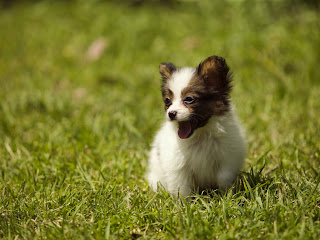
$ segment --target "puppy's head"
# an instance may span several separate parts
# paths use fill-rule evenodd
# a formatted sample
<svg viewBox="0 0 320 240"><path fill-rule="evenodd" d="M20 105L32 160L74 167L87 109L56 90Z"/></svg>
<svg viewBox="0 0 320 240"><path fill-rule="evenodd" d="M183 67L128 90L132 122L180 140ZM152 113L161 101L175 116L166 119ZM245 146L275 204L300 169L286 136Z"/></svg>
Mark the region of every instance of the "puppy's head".
<svg viewBox="0 0 320 240"><path fill-rule="evenodd" d="M166 114L168 120L177 122L178 128L178 134L180 138L185 139L190 137L197 129L206 125L209 119L213 116L221 116L225 114L229 111L229 94L231 90L231 85L232 75L229 71L229 68L222 57L215 56L211 56L199 64L197 68L190 68L186 67L182 68L178 68L171 63L162 63L159 67L160 74L162 75L162 95L165 106Z"/></svg>

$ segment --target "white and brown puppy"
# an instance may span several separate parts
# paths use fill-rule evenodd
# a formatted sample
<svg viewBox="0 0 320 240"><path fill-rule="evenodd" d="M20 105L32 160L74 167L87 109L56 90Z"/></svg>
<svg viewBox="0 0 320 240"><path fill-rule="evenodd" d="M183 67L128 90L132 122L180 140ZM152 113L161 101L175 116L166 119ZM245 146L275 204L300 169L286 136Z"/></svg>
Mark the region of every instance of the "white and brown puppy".
<svg viewBox="0 0 320 240"><path fill-rule="evenodd" d="M216 56L211 56L205 60L196 68L185 67L179 68L170 63L161 63L159 69L163 79L162 92L166 113L166 120L156 135L151 149L147 177L149 185L156 191L159 183L169 192L176 195L189 196L193 191L216 188L226 190L232 186L243 164L246 152L246 143L243 132L234 113L229 97L232 77L224 58Z"/></svg>

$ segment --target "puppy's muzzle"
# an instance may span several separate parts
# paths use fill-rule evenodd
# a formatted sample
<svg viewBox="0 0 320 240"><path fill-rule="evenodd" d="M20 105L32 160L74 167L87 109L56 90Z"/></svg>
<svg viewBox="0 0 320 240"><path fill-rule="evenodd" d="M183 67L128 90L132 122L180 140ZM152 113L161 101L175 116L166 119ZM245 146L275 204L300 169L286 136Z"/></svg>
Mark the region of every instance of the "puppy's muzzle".
<svg viewBox="0 0 320 240"><path fill-rule="evenodd" d="M168 114L168 115L171 120L175 120L177 115L177 111L170 111Z"/></svg>

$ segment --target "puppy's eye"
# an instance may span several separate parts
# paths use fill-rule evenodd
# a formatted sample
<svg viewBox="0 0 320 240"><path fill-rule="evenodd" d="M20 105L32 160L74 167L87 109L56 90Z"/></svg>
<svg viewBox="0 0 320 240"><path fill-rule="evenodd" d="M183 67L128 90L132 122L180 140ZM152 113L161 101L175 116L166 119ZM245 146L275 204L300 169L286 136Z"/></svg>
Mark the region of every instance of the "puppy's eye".
<svg viewBox="0 0 320 240"><path fill-rule="evenodd" d="M164 102L166 106L167 106L171 105L171 101L170 98L165 98Z"/></svg>
<svg viewBox="0 0 320 240"><path fill-rule="evenodd" d="M187 96L183 101L184 104L186 105L194 103L195 99L193 97L189 96Z"/></svg>

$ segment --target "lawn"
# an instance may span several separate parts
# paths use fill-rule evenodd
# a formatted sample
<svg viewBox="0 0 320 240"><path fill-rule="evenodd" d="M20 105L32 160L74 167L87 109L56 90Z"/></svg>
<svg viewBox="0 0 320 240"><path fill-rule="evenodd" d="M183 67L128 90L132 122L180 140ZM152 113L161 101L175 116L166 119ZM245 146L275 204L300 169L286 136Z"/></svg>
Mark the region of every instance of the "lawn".
<svg viewBox="0 0 320 240"><path fill-rule="evenodd" d="M7 1L0 4L0 239L171 239L320 239L320 70L320 7L317 1L238 1L234 0L222 1L129 1L77 1ZM197 195L192 202L182 203L164 191L154 193L149 189L144 177L151 141L164 116L160 90L159 62L170 61L179 66L196 66L202 60L211 55L224 56L234 74L233 101L242 124L246 130L248 149L245 166L237 182L236 191L211 196Z"/></svg>

